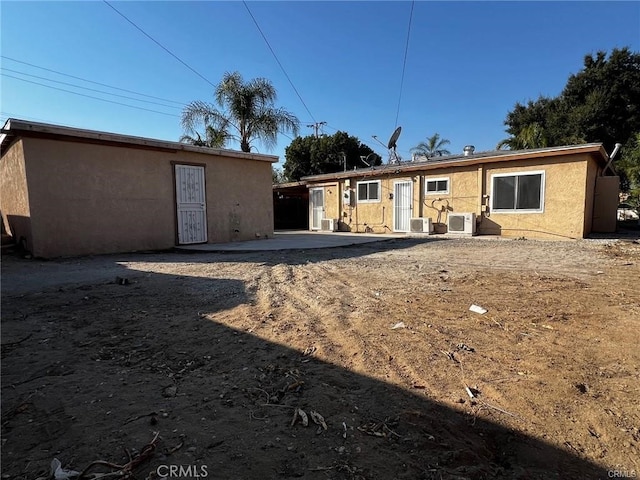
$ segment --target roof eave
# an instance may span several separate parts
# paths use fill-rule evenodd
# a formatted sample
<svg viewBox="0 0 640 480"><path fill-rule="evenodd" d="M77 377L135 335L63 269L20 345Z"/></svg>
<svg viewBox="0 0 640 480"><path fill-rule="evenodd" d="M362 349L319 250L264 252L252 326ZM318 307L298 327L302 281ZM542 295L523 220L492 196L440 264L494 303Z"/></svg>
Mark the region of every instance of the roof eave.
<svg viewBox="0 0 640 480"><path fill-rule="evenodd" d="M5 143L9 144L13 138L21 136L39 137L46 136L61 139L73 139L77 141L90 141L94 143L129 145L133 147L165 149L176 151L182 151L268 162L277 163L280 157L272 155L248 153L231 150L195 146L182 143L120 134L100 131L88 130L34 122L30 122L10 118L4 124L0 138L0 144L4 151Z"/></svg>
<svg viewBox="0 0 640 480"><path fill-rule="evenodd" d="M450 160L441 160L430 162L418 162L402 165L389 164L369 169L358 169L350 171L302 177L301 180L308 182L324 181L336 179L350 178L355 176L364 177L369 177L392 173L411 173L411 172L463 166L470 166L488 163L500 163L510 161L534 158L542 158L555 157L559 155L565 155L587 153L595 155L596 160L603 166L608 162L609 158L601 142L581 145L556 147L551 147L546 149L526 150L515 151L511 153L502 153L498 155L475 154L461 157L457 156Z"/></svg>

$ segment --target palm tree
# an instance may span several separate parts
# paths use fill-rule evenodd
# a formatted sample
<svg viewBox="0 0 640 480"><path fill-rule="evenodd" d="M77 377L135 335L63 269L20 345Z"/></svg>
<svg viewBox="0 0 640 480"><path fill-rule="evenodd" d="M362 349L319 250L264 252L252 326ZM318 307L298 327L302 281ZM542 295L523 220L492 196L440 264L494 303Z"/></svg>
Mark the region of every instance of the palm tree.
<svg viewBox="0 0 640 480"><path fill-rule="evenodd" d="M436 156L450 155L450 151L444 148L443 147L451 143L446 139L441 139L439 134L436 133L432 136L427 138L425 142L421 142L415 147L411 149L412 152L429 158Z"/></svg>
<svg viewBox="0 0 640 480"><path fill-rule="evenodd" d="M506 147L510 150L519 150L548 147L548 142L543 128L539 123L535 122L523 127L518 134L510 137L499 142L496 148L497 150L501 150Z"/></svg>
<svg viewBox="0 0 640 480"><path fill-rule="evenodd" d="M273 107L277 96L275 89L269 80L262 78L257 78L245 83L239 72L225 73L215 90L215 99L220 111L215 105L201 101L193 101L182 111L182 126L186 132L195 133L198 126L212 127L216 134L212 137L222 141L222 147L229 138L239 141L242 152L250 152L253 140L258 139L269 149L276 145L278 132L290 132L297 136L299 128L299 121L295 115L281 108ZM185 134L187 141L194 138Z"/></svg>
<svg viewBox="0 0 640 480"><path fill-rule="evenodd" d="M205 128L205 138L203 138L198 131L191 131L192 135L186 134L182 135L179 140L180 142L187 143L197 146L201 146L213 148L224 148L227 141L232 136L223 128L215 128L208 124Z"/></svg>

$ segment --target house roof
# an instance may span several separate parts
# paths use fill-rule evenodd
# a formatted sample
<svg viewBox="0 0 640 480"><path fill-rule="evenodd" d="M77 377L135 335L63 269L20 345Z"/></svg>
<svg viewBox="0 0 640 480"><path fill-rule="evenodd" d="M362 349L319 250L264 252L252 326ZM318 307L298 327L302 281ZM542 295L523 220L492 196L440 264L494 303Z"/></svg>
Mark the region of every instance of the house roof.
<svg viewBox="0 0 640 480"><path fill-rule="evenodd" d="M169 141L98 131L74 128L10 118L5 123L1 130L0 141L0 147L4 153L9 146L20 137L28 137L45 138L86 143L122 146L133 148L154 149L174 152L181 151L192 152L211 155L240 158L250 160L264 161L274 163L278 161L278 156L242 152L233 150L193 146L185 143Z"/></svg>
<svg viewBox="0 0 640 480"><path fill-rule="evenodd" d="M504 150L481 152L468 155L461 154L427 158L419 157L414 161L395 163L369 168L362 168L344 172L307 176L300 179L309 183L321 181L327 181L355 177L374 177L392 173L402 173L462 166L466 166L531 159L538 159L545 162L561 156L580 154L591 154L602 167L606 166L610 158L600 142L580 145L553 147L514 151Z"/></svg>

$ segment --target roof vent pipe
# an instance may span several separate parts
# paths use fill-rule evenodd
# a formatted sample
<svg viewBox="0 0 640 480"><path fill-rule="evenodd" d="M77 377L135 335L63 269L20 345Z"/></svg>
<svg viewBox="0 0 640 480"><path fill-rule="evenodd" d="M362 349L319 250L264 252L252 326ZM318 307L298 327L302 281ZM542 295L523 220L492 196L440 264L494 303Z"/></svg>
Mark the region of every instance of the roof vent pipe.
<svg viewBox="0 0 640 480"><path fill-rule="evenodd" d="M609 154L609 159L611 160L615 159L614 158L617 154L619 150L622 146L622 144L618 143L616 143L614 149L610 155Z"/></svg>
<svg viewBox="0 0 640 480"><path fill-rule="evenodd" d="M615 157L622 146L622 144L618 143L616 143L614 149L610 155L609 154L609 159L602 172L603 176L607 169L609 169L612 173L613 175L617 175L612 165L614 158Z"/></svg>
<svg viewBox="0 0 640 480"><path fill-rule="evenodd" d="M464 152L464 156L468 156L474 153L475 147L472 145L466 145L463 150Z"/></svg>

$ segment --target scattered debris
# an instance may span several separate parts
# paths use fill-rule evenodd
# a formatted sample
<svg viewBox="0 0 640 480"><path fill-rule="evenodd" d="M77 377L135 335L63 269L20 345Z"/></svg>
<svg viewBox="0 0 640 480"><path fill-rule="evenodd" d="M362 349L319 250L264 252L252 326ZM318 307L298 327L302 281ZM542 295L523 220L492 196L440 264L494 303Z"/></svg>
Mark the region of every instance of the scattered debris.
<svg viewBox="0 0 640 480"><path fill-rule="evenodd" d="M294 426L297 422L299 418L301 420L300 421L304 427L307 427L309 423L307 414L302 409L298 408L294 409L294 414L291 422L291 426Z"/></svg>
<svg viewBox="0 0 640 480"><path fill-rule="evenodd" d="M325 420L322 415L317 412L312 410L310 413L311 418L315 424L319 426L316 432L318 434L322 433L322 431L326 431L328 428L326 423Z"/></svg>
<svg viewBox="0 0 640 480"><path fill-rule="evenodd" d="M465 389L468 395L471 399L474 399L475 397L474 392L467 386L465 386Z"/></svg>
<svg viewBox="0 0 640 480"><path fill-rule="evenodd" d="M303 351L302 355L305 356L309 356L316 352L317 351L317 347L313 346L309 347L308 347Z"/></svg>
<svg viewBox="0 0 640 480"><path fill-rule="evenodd" d="M487 312L488 310L478 305L474 304L473 303L469 309L469 310L475 313L482 314L488 313Z"/></svg>
<svg viewBox="0 0 640 480"><path fill-rule="evenodd" d="M345 422L342 422L343 430L343 438L346 439L347 437L347 426Z"/></svg>
<svg viewBox="0 0 640 480"><path fill-rule="evenodd" d="M79 476L81 473L73 470L63 469L60 461L56 458L54 458L51 463L51 475L57 480L66 480L70 478Z"/></svg>
<svg viewBox="0 0 640 480"><path fill-rule="evenodd" d="M391 329L395 329L406 328L406 324L405 326L404 322L399 322L392 326Z"/></svg>
<svg viewBox="0 0 640 480"><path fill-rule="evenodd" d="M125 286L130 284L130 282L128 278L122 277L117 276L115 282L116 284L121 285L125 285Z"/></svg>
<svg viewBox="0 0 640 480"><path fill-rule="evenodd" d="M398 438L403 438L389 427L388 424L391 420L387 418L383 421L376 421L370 422L361 426L357 427L358 430L368 435L385 438L392 435ZM397 424L397 418L392 422Z"/></svg>
<svg viewBox="0 0 640 480"><path fill-rule="evenodd" d="M159 432L156 432L154 437L151 442L143 447L135 457L132 457L130 453L126 451L129 458L129 462L123 465L116 464L102 460L97 460L90 463L81 473L77 474L77 480L84 478L88 478L87 475L91 469L97 466L102 466L110 468L116 471L109 473L95 475L91 478L107 478L111 477L122 478L133 478L133 471L142 463L152 458L157 447L157 443L159 436ZM66 479L70 477L61 477L60 480ZM57 476L55 480L59 480Z"/></svg>
<svg viewBox="0 0 640 480"><path fill-rule="evenodd" d="M458 343L457 345L457 349L460 350L462 350L470 352L475 352L475 349L466 345L467 344L462 343Z"/></svg>
<svg viewBox="0 0 640 480"><path fill-rule="evenodd" d="M459 362L456 358L455 359L454 352L450 352L442 350L441 349L441 353L442 353L446 356L452 361L456 363L460 363Z"/></svg>

